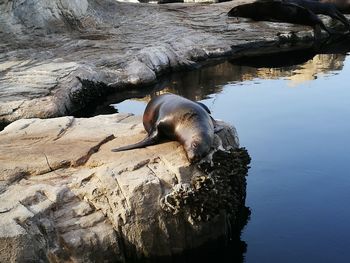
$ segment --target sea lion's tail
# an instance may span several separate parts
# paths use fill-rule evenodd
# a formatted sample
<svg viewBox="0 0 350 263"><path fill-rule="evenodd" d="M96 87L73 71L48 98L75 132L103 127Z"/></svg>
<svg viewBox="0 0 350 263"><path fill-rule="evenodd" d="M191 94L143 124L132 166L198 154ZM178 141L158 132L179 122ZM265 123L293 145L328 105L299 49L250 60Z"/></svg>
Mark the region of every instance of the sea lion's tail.
<svg viewBox="0 0 350 263"><path fill-rule="evenodd" d="M120 147L118 148L113 149L110 151L117 152L124 151L134 149L146 147L155 144L158 140L158 134L159 133L155 132L153 133L141 141L137 143Z"/></svg>

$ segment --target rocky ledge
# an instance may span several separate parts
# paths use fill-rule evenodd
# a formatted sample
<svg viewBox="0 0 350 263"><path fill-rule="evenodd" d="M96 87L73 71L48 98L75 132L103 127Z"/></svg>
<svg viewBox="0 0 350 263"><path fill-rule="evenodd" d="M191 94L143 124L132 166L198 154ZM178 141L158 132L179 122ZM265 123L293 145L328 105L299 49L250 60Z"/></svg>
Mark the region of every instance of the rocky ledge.
<svg viewBox="0 0 350 263"><path fill-rule="evenodd" d="M309 47L314 43L312 28L283 23L253 22L248 19L228 18L227 13L233 6L253 1L247 0L206 5L200 4L168 4L162 5L127 3L121 3L114 0L36 0L16 1L0 0L0 122L10 122L22 118L42 118L64 116L82 108L88 103L110 92L117 91L131 85L143 85L155 82L159 75L169 71L196 66L202 61L212 58L250 54L260 54ZM77 77L91 81L80 82Z"/></svg>
<svg viewBox="0 0 350 263"><path fill-rule="evenodd" d="M223 128L216 136L216 149L211 163L190 165L181 146L176 142L167 142L146 148L116 153L111 152L112 148L138 141L145 136L140 117L129 114L115 114L83 119L83 118L64 117L49 119L24 119L13 122L0 133L0 258L6 262L123 262L131 258L171 256L200 246L211 240L227 236L234 225L238 223L239 213L245 202L245 179L249 162L249 157L246 151L239 147L235 128L220 122Z"/></svg>

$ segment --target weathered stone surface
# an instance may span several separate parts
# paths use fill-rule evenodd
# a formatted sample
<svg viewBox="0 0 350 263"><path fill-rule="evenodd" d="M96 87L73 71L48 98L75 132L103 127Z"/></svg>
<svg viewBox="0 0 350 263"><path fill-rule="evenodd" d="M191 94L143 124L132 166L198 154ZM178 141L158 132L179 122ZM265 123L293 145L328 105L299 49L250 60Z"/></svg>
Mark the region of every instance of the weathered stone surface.
<svg viewBox="0 0 350 263"><path fill-rule="evenodd" d="M310 28L281 23L253 22L246 19L227 18L226 12L235 5L251 0L229 2L209 5L183 4L156 5L146 4L121 3L113 0L82 0L68 1L56 0L52 1L44 0L9 1L0 1L0 120L9 122L22 118L38 117L42 118L66 115L82 107L85 101L95 96L84 96L95 94L101 95L105 91L116 90L128 84L146 84L155 81L157 76L169 70L192 66L205 59L236 54L279 51L283 49L291 49L313 44L312 32ZM91 85L85 89L75 76L103 84Z"/></svg>
<svg viewBox="0 0 350 263"><path fill-rule="evenodd" d="M0 259L5 262L122 262L131 257L149 256L167 256L197 247L210 240L227 235L228 230L227 221L234 222L238 212L245 199L245 177L247 170L248 156L238 148L238 139L234 128L222 123L224 129L219 132L216 141L218 150L221 142L223 147L232 151L219 151L214 154L213 165L203 164L197 167L188 163L182 146L175 142L168 142L141 149L115 153L110 149L142 139L145 135L140 117L129 114L114 114L84 119L65 117L50 119L21 119L7 126L0 134Z"/></svg>

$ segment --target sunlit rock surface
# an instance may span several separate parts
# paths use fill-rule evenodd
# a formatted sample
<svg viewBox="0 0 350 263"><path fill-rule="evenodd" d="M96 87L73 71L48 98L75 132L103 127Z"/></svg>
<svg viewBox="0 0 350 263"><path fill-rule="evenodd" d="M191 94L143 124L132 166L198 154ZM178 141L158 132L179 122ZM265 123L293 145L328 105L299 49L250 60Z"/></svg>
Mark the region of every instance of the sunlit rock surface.
<svg viewBox="0 0 350 263"><path fill-rule="evenodd" d="M195 248L211 240L226 236L234 225L245 202L245 179L249 157L244 149L239 148L237 134L233 127L220 123L223 128L216 136L216 146L219 150L221 144L227 151L217 151L213 156L213 163L204 163L199 166L189 165L182 146L175 142L167 142L141 149L115 153L110 149L141 140L145 135L140 117L127 114L114 114L84 119L65 117L49 119L21 119L7 126L0 134L0 259L5 262L41 262L40 260L54 262L122 262L128 258L163 256L177 254L189 249Z"/></svg>
<svg viewBox="0 0 350 263"><path fill-rule="evenodd" d="M66 115L85 106L86 102L98 98L107 92L115 91L130 85L139 85L154 82L160 74L180 68L192 67L202 61L211 58L247 53L272 52L309 45L313 40L311 28L281 23L253 22L246 19L229 18L226 14L234 6L248 1L235 1L211 5L191 4L168 4L164 5L123 3L112 0L101 1L97 0L54 1L40 0L14 1L0 1L0 121L9 122L22 118L38 117L42 118ZM75 76L93 81L96 85L90 85L85 89Z"/></svg>

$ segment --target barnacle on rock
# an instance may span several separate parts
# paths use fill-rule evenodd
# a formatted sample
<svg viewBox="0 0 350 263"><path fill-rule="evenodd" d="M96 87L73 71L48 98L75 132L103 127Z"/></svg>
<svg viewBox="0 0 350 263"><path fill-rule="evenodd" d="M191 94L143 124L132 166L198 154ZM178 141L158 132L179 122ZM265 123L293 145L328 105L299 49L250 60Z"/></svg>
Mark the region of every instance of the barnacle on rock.
<svg viewBox="0 0 350 263"><path fill-rule="evenodd" d="M237 213L244 202L246 194L246 182L245 178L249 168L250 158L246 148L238 148L225 151L217 150L212 157L212 163L206 162L199 164L198 169L202 172L193 177L190 184L177 184L170 193L163 197L161 204L164 210L173 214L184 213L190 222L207 221L219 214L222 210L233 216Z"/></svg>
<svg viewBox="0 0 350 263"><path fill-rule="evenodd" d="M81 107L85 107L90 103L91 103L97 99L102 97L106 95L110 92L111 92L111 88L106 85L105 83L98 81L94 81L77 77L82 86L78 89L72 90L70 94L70 97L73 103Z"/></svg>

